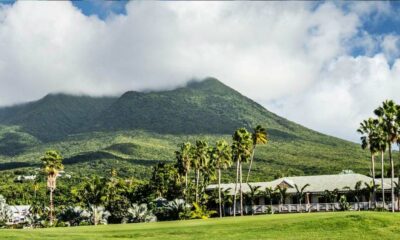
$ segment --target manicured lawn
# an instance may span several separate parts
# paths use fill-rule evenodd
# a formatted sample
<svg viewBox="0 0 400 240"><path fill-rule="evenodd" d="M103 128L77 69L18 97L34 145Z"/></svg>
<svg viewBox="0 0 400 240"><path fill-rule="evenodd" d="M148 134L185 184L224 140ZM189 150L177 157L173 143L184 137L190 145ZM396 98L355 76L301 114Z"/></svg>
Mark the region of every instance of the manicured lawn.
<svg viewBox="0 0 400 240"><path fill-rule="evenodd" d="M312 213L276 215L268 215L218 219L165 222L142 224L134 224L80 227L43 229L0 230L0 239L160 239L164 240L173 239L200 239L204 240L221 239L311 239L315 240L320 239L363 239L400 239L400 214L373 212L336 212L334 213Z"/></svg>

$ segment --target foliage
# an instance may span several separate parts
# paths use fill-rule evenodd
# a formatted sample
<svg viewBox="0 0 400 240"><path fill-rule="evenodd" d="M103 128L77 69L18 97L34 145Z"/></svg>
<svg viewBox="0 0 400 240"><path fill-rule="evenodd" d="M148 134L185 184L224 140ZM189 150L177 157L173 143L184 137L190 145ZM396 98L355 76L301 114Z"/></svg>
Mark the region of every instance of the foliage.
<svg viewBox="0 0 400 240"><path fill-rule="evenodd" d="M0 197L0 227L4 226L8 220L9 219L12 217L12 212L9 206L6 202L6 200L1 194Z"/></svg>
<svg viewBox="0 0 400 240"><path fill-rule="evenodd" d="M217 213L216 211L210 210L207 209L205 205L201 206L196 203L193 203L194 210L191 211L190 219L207 219L212 216L212 215Z"/></svg>
<svg viewBox="0 0 400 240"><path fill-rule="evenodd" d="M339 199L339 206L342 211L347 211L351 209L351 207L349 203L348 204L347 199L345 195L342 195Z"/></svg>
<svg viewBox="0 0 400 240"><path fill-rule="evenodd" d="M153 222L157 221L157 219L153 212L148 209L146 204L142 204L138 205L139 204L132 204L130 208L127 211L128 213L125 221L129 223L149 222Z"/></svg>

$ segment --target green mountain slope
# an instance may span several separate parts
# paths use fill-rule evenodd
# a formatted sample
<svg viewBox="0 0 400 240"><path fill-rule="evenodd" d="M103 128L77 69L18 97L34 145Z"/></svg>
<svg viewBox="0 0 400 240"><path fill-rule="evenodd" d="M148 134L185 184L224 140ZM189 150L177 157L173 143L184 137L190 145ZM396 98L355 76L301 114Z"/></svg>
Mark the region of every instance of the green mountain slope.
<svg viewBox="0 0 400 240"><path fill-rule="evenodd" d="M173 161L177 144L186 141L194 141L200 138L214 142L220 138L230 139L230 135L239 127L251 128L258 124L266 125L271 142L266 146L262 146L257 150L254 180L270 178L281 173L300 175L338 172L344 169L351 169L364 173L368 172L367 153L361 151L359 145L310 130L270 112L260 105L215 79L209 78L200 82L191 82L186 86L171 91L149 92L128 92L117 98L96 98L84 96L72 96L63 94L49 95L39 101L17 106L0 109L0 169L7 170L24 167L34 167L39 163L38 159L45 150L50 148L59 149L66 158L67 169L78 173L84 171L101 173L110 168L118 168L123 174L145 177L151 165L158 161Z"/></svg>

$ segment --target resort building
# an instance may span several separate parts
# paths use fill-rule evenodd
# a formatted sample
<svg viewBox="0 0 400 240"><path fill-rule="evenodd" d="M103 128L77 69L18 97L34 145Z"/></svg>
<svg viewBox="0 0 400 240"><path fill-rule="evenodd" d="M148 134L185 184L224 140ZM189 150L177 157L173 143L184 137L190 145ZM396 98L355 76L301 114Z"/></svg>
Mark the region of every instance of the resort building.
<svg viewBox="0 0 400 240"><path fill-rule="evenodd" d="M374 203L370 201L372 193L367 190L367 185L372 185L373 178L361 174L349 173L344 173L333 175L302 176L281 178L268 182L264 182L242 183L242 190L245 197L244 208L245 213L264 213L269 211L274 212L298 212L321 211L333 211L342 209L339 203L340 196L345 195L352 210L366 210L372 208ZM382 201L381 179L375 179L375 183L378 187L376 195L377 202L376 207L380 207L391 208L391 178L384 178L385 206ZM235 183L221 184L221 188L225 195L234 195L235 187ZM253 196L251 200L249 194L251 191L249 185L254 189L258 188L259 193ZM215 184L207 187L207 191L212 191L217 189L219 185ZM233 214L232 206L229 206L224 208L227 214ZM265 193L266 188L272 189L274 193L272 196ZM299 192L305 185L302 199L299 199ZM358 192L354 191L356 183L361 184ZM240 183L237 186L237 193L239 193ZM395 209L398 209L396 197ZM240 203L237 200L237 212ZM398 182L396 177L395 182Z"/></svg>
<svg viewBox="0 0 400 240"><path fill-rule="evenodd" d="M30 205L12 205L8 206L10 207L12 214L11 218L9 219L7 224L15 224L24 223L27 221L27 217L29 213Z"/></svg>

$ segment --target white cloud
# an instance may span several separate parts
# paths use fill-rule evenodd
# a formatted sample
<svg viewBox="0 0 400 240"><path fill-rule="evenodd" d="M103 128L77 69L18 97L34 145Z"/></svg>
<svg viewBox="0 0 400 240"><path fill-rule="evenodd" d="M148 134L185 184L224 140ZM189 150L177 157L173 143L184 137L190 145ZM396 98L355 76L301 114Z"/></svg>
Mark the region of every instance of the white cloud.
<svg viewBox="0 0 400 240"><path fill-rule="evenodd" d="M372 100L362 105L354 100L357 94L366 94L355 89L356 83L368 77L368 84L375 85L375 69L385 70L388 76L382 76L383 82L392 81L400 63L391 67L385 65L385 56L381 55L354 59L348 56L354 39L358 38L361 45L376 49L378 39L371 36L360 29L363 17L376 9L373 4L351 5L351 11L346 11L330 2L320 4L292 2L129 2L126 7L127 15L112 15L104 21L94 16L88 17L84 15L69 2L17 2L12 6L0 8L0 106L39 98L50 92L67 92L97 95L121 93L130 90L173 88L194 77L214 76L246 95L268 106L273 101L283 107L273 109L285 116L319 130L352 139L352 135L334 130L337 126L337 117L352 124L362 115L360 108L371 108ZM324 114L312 114L316 100ZM348 112L342 111L342 106L353 106L356 110ZM388 38L381 46L393 51ZM377 11L386 12L388 7L382 3ZM296 101L301 101L303 105L295 107ZM304 110L311 114L303 114Z"/></svg>

